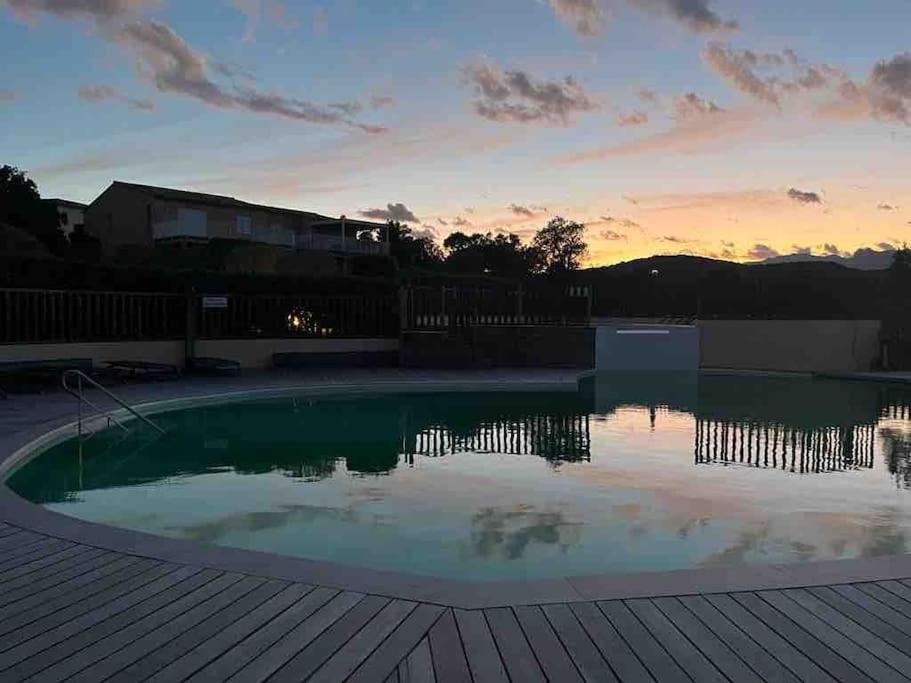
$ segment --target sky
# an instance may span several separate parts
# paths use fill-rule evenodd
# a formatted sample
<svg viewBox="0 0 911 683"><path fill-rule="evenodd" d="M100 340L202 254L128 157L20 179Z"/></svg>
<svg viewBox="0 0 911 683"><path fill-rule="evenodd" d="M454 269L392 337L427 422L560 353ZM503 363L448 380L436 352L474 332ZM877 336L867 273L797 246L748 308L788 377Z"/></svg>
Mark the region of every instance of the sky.
<svg viewBox="0 0 911 683"><path fill-rule="evenodd" d="M0 161L26 170L45 195L89 202L114 179L234 196L244 200L336 215L399 219L441 241L450 232L515 231L526 240L555 214L586 223L590 265L603 265L655 254L687 253L746 262L785 253L844 254L911 241L911 0L464 0L457 2L409 0L0 0Z"/></svg>

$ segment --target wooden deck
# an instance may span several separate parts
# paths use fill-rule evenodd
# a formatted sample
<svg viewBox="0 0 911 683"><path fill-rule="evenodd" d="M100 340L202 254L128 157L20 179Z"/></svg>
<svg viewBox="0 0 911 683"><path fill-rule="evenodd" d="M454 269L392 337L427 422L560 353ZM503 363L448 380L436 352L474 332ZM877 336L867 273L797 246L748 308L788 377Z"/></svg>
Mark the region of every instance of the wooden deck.
<svg viewBox="0 0 911 683"><path fill-rule="evenodd" d="M466 610L180 564L96 548L0 523L0 681L75 681L435 681L906 681L911 680L911 581L887 581L780 590Z"/></svg>

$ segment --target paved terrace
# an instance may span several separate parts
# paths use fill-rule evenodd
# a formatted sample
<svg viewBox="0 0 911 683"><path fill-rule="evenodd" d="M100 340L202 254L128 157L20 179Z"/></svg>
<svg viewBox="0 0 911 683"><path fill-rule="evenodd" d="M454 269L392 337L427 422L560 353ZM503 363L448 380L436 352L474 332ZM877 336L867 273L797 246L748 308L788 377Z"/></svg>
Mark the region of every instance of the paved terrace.
<svg viewBox="0 0 911 683"><path fill-rule="evenodd" d="M0 678L4 681L221 681L617 681L907 681L911 676L911 562L908 557L543 581L482 584L417 578L154 537L65 518L29 504L0 485ZM271 386L418 383L425 387L470 382L493 389L518 380L526 387L573 388L576 378L565 373L479 374L358 372L167 383L127 387L120 393L131 401L154 401ZM15 396L0 405L0 461L17 449L74 417L73 398L55 393L44 396Z"/></svg>

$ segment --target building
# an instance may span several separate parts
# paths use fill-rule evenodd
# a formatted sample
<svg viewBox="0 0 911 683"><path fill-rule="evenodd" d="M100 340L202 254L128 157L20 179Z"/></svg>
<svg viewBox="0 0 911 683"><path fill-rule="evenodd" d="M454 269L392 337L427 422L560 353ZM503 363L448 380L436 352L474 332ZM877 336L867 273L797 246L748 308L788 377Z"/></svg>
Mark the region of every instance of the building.
<svg viewBox="0 0 911 683"><path fill-rule="evenodd" d="M112 254L124 246L153 246L161 244L204 244L216 239L270 246L292 252L324 252L342 256L359 255L389 255L388 233L385 224L340 218L333 218L314 213L250 203L230 197L177 190L115 181L89 205L86 211L86 231L100 240L106 253Z"/></svg>
<svg viewBox="0 0 911 683"><path fill-rule="evenodd" d="M60 227L66 235L71 234L75 229L83 227L85 223L85 212L88 207L84 204L64 199L54 198L43 200L48 204L54 206L58 214Z"/></svg>

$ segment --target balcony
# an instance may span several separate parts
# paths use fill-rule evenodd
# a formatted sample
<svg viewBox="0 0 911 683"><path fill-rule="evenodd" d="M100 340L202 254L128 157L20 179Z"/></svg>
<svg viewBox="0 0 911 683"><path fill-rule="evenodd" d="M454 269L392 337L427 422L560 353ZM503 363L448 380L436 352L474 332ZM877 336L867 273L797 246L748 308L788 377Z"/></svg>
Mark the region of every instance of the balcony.
<svg viewBox="0 0 911 683"><path fill-rule="evenodd" d="M329 251L347 253L370 255L389 255L389 243L354 239L316 233L303 233L297 235L295 246L297 250Z"/></svg>

